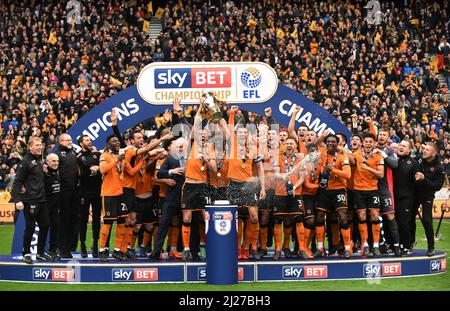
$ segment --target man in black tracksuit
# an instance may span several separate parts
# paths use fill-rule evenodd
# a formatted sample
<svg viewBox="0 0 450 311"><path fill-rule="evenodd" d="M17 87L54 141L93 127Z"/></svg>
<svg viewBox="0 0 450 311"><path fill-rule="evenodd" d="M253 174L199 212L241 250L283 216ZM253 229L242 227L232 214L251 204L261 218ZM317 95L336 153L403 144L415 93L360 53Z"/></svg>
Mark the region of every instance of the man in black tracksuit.
<svg viewBox="0 0 450 311"><path fill-rule="evenodd" d="M415 194L414 188L416 183L415 176L419 169L418 162L410 156L412 145L410 141L404 140L398 144L398 154L399 158L398 163L398 167L394 169L394 187L395 209L395 215L399 228L400 238L400 242L402 245L402 256L409 256L411 253L411 241L412 241L410 225L411 214L413 210Z"/></svg>
<svg viewBox="0 0 450 311"><path fill-rule="evenodd" d="M434 143L428 142L424 148L422 157L418 159L419 171L415 175L415 179L417 183L415 188L416 194L414 206L410 221L411 229L411 236L414 242L415 240L416 226L416 217L420 204L422 207L422 223L424 227L427 239L428 247L427 255L431 257L435 255L434 244L434 236L432 212L434 198L435 192L440 190L444 182L444 169L437 155L437 147Z"/></svg>
<svg viewBox="0 0 450 311"><path fill-rule="evenodd" d="M33 235L35 231L35 224L38 223L39 229L37 253L37 260L52 260L51 256L44 252L49 223L49 213L46 205L44 176L43 165L41 161L41 156L43 147L40 137L31 137L28 144L29 150L20 163L18 167L15 180L12 189L12 197L17 210L23 210L25 221L25 227L23 239L23 261L28 264L32 264L31 251L31 243Z"/></svg>
<svg viewBox="0 0 450 311"><path fill-rule="evenodd" d="M100 226L102 205L101 194L102 177L99 170L99 165L100 153L96 151L92 151L92 142L88 135L83 135L78 138L78 144L82 149L77 156L77 160L80 173L81 216L80 223L80 240L81 258L87 258L86 241L86 236L87 226L89 219L89 211L92 206L92 226L93 242L91 250L93 259L98 257L98 243L100 231Z"/></svg>
<svg viewBox="0 0 450 311"><path fill-rule="evenodd" d="M71 252L76 249L78 238L78 231L77 226L79 222L80 210L80 199L78 187L79 178L76 153L73 149L71 136L65 133L59 136L59 145L55 153L59 156L60 170L59 168L61 184L61 208L60 212L61 222L61 258L72 258Z"/></svg>
<svg viewBox="0 0 450 311"><path fill-rule="evenodd" d="M50 230L50 238L49 249L48 254L55 260L60 258L58 253L60 245L60 236L59 238L60 230L60 180L58 168L59 166L59 159L57 155L52 153L47 156L46 160L46 164L44 170L45 174L45 178L46 204L49 212Z"/></svg>

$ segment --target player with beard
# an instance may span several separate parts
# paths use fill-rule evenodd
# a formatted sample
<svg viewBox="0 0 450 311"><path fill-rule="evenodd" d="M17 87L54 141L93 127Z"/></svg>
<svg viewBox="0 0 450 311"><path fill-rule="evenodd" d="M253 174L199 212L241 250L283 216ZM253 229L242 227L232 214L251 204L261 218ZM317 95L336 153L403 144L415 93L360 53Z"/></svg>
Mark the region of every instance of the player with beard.
<svg viewBox="0 0 450 311"><path fill-rule="evenodd" d="M280 138L278 135L276 130L270 128L267 132L263 130L259 132L259 141L263 159L264 159L262 163L264 170L266 190L266 197L264 200L260 200L259 205L260 245L260 253L261 257L267 255L267 248L268 226L271 215L273 211L275 202L275 191L276 181L274 177L274 174L279 171L280 147ZM290 232L285 232L285 239L289 244ZM258 127L263 129L265 125ZM290 255L286 257L290 257Z"/></svg>
<svg viewBox="0 0 450 311"><path fill-rule="evenodd" d="M324 224L325 213L336 211L339 217L339 221L344 242L345 251L344 252L344 258L351 258L350 231L347 219L347 205L346 180L351 177L351 171L348 158L346 155L338 152L338 137L333 134L329 134L325 139L325 143L327 147L327 153L323 155L321 160L323 164L322 166L319 187L316 211L316 224L317 250L314 257L321 257L325 254L323 245L325 229L325 222Z"/></svg>
<svg viewBox="0 0 450 311"><path fill-rule="evenodd" d="M398 145L398 149L397 153L399 157L398 166L394 171L394 192L396 211L396 218L399 226L400 240L402 251L402 256L407 256L411 255L412 239L410 225L411 214L414 208L415 186L416 182L415 178L415 174L419 171L419 167L417 161L411 157L412 143L407 140L403 140Z"/></svg>
<svg viewBox="0 0 450 311"><path fill-rule="evenodd" d="M359 152L362 145L363 140L362 136L358 134L353 134L350 140L351 151L348 152L348 155L351 168L351 177L348 181L347 185L348 205L348 216L349 222L353 224L350 226L352 233L353 248L353 252L356 252L359 247L360 243L359 226L359 221L356 213L354 197L354 192L353 183L355 172L356 166L356 162L352 153Z"/></svg>
<svg viewBox="0 0 450 311"><path fill-rule="evenodd" d="M383 156L385 164L383 178L380 178L378 185L378 189L380 197L380 205L381 203L380 213L383 218L384 230L388 243L392 243L396 257L401 255L399 244L399 236L398 225L395 219L395 215L393 191L394 187L393 174L392 170L398 167L398 158L393 149L388 147L387 144L390 137L389 129L385 128L379 129L377 144L377 148L374 152L378 152ZM387 253L389 249L388 245L384 246L383 240L385 239L381 238L380 250ZM368 118L367 121L372 122Z"/></svg>
<svg viewBox="0 0 450 311"><path fill-rule="evenodd" d="M297 142L299 151L304 154L308 153L307 152L306 150L307 138L307 133L309 129L308 126L304 125L300 125L296 133L295 128L296 117L302 108L298 105L294 105L293 111L288 127L288 131L289 137L293 137ZM316 141L312 141L313 143Z"/></svg>
<svg viewBox="0 0 450 311"><path fill-rule="evenodd" d="M380 229L379 211L380 207L380 199L378 189L378 180L384 176L384 159L379 153L374 152L375 146L375 136L371 133L366 133L363 137L363 148L352 153L355 164L355 171L353 180L354 196L359 222L359 226L362 243L362 249L361 253L364 257L369 255L368 234L366 215L368 209L370 213L370 220L372 225L373 243L373 254L377 256L381 255L379 247Z"/></svg>

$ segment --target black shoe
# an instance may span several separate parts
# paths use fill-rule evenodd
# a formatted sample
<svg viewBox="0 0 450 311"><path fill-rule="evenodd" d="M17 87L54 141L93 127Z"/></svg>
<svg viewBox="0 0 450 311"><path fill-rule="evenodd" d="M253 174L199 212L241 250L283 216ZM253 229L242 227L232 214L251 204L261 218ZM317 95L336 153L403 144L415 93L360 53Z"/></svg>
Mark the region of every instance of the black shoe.
<svg viewBox="0 0 450 311"><path fill-rule="evenodd" d="M401 256L403 257L407 257L411 256L412 252L410 249L404 248L402 251Z"/></svg>
<svg viewBox="0 0 450 311"><path fill-rule="evenodd" d="M43 252L45 253L37 254L36 256L36 260L41 261L53 261L53 257L47 253Z"/></svg>
<svg viewBox="0 0 450 311"><path fill-rule="evenodd" d="M275 251L273 257L273 259L278 261L279 260L281 259L281 251Z"/></svg>
<svg viewBox="0 0 450 311"><path fill-rule="evenodd" d="M137 257L134 249L129 249L131 248L127 249L126 256L127 258L132 259L137 259Z"/></svg>
<svg viewBox="0 0 450 311"><path fill-rule="evenodd" d="M81 242L80 249L80 254L82 258L87 258L88 256L86 246L84 242Z"/></svg>
<svg viewBox="0 0 450 311"><path fill-rule="evenodd" d="M23 255L22 261L27 264L33 264L33 261L31 257L31 254L27 254Z"/></svg>
<svg viewBox="0 0 450 311"><path fill-rule="evenodd" d="M108 262L108 259L109 255L105 249L104 251L100 252L99 253L99 258L101 262Z"/></svg>
<svg viewBox="0 0 450 311"><path fill-rule="evenodd" d="M394 247L394 252L396 257L398 257L402 256L402 252L401 251L400 246L394 246L393 249Z"/></svg>
<svg viewBox="0 0 450 311"><path fill-rule="evenodd" d="M98 250L98 246L96 242L94 242L94 243L91 247L91 251L93 259L94 258L98 258L99 254Z"/></svg>
<svg viewBox="0 0 450 311"><path fill-rule="evenodd" d="M201 261L201 257L197 254L192 254L191 260L194 262L199 262Z"/></svg>
<svg viewBox="0 0 450 311"><path fill-rule="evenodd" d="M377 256L375 257L381 256L380 248L378 247L374 247L373 250L373 256Z"/></svg>
<svg viewBox="0 0 450 311"><path fill-rule="evenodd" d="M387 254L389 249L390 249L389 245L386 243L382 244L381 244L379 248L381 254Z"/></svg>
<svg viewBox="0 0 450 311"><path fill-rule="evenodd" d="M63 259L70 259L74 257L72 255L71 252L67 251L68 252L63 251L62 253L61 251L60 257Z"/></svg>
<svg viewBox="0 0 450 311"><path fill-rule="evenodd" d="M189 249L184 249L182 252L182 259L185 260L189 259L191 253Z"/></svg>
<svg viewBox="0 0 450 311"><path fill-rule="evenodd" d="M110 253L109 254L109 249L107 248L106 247L105 252L106 256L109 257Z"/></svg>
<svg viewBox="0 0 450 311"><path fill-rule="evenodd" d="M261 249L260 251L259 249L260 257L261 258L262 258L267 255L267 249Z"/></svg>
<svg viewBox="0 0 450 311"><path fill-rule="evenodd" d="M329 249L328 250L328 256L330 256L336 254L338 250L338 245L330 245Z"/></svg>
<svg viewBox="0 0 450 311"><path fill-rule="evenodd" d="M313 258L314 257L310 257L304 250L300 250L298 253L298 256L303 259L308 260Z"/></svg>
<svg viewBox="0 0 450 311"><path fill-rule="evenodd" d="M316 258L317 257L324 257L325 255L325 253L323 249L317 249L313 256Z"/></svg>
<svg viewBox="0 0 450 311"><path fill-rule="evenodd" d="M292 253L290 249L288 248L284 248L283 251L285 257L288 258L292 257Z"/></svg>
<svg viewBox="0 0 450 311"><path fill-rule="evenodd" d="M357 253L359 248L361 245L362 244L358 241L356 241L355 243L354 241L353 250L352 248L353 253Z"/></svg>
<svg viewBox="0 0 450 311"><path fill-rule="evenodd" d="M364 247L363 251L361 255L366 257L369 256L370 252L370 250L369 246L364 246Z"/></svg>
<svg viewBox="0 0 450 311"><path fill-rule="evenodd" d="M256 260L260 260L261 258L261 254L258 250L254 250L252 249L251 248L250 253Z"/></svg>
<svg viewBox="0 0 450 311"><path fill-rule="evenodd" d="M152 252L149 256L150 259L155 260L159 260L163 259L161 257L161 252Z"/></svg>
<svg viewBox="0 0 450 311"><path fill-rule="evenodd" d="M112 257L118 260L125 261L127 259L125 254L119 251L114 250L112 254Z"/></svg>
<svg viewBox="0 0 450 311"><path fill-rule="evenodd" d="M53 261L57 260L61 259L60 258L59 254L55 251L48 251L48 253L52 258Z"/></svg>
<svg viewBox="0 0 450 311"><path fill-rule="evenodd" d="M343 258L348 259L350 259L352 255L350 252L350 251L345 250L343 254Z"/></svg>
<svg viewBox="0 0 450 311"><path fill-rule="evenodd" d="M429 249L427 252L427 256L430 257L434 256L436 254L434 249Z"/></svg>

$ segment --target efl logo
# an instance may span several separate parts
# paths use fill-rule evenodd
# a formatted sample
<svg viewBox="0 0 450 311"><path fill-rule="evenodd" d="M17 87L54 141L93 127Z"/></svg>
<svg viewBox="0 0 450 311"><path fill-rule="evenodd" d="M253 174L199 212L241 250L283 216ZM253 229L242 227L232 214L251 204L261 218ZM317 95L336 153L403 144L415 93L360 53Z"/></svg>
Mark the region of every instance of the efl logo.
<svg viewBox="0 0 450 311"><path fill-rule="evenodd" d="M243 90L243 98L256 98L256 99L260 98L260 96L258 92L258 90L254 90L255 88L259 86L262 80L262 76L260 72L260 71L255 68L251 67L250 67L246 69L241 73L241 82L246 88L250 88L250 90Z"/></svg>
<svg viewBox="0 0 450 311"><path fill-rule="evenodd" d="M446 260L444 257L443 259L437 260L431 260L430 263L430 272L433 273L443 271L447 270L446 269Z"/></svg>
<svg viewBox="0 0 450 311"><path fill-rule="evenodd" d="M158 89L175 88L179 89L184 88L220 88L231 87L231 68L171 68L169 69L155 69L154 74L155 88Z"/></svg>
<svg viewBox="0 0 450 311"><path fill-rule="evenodd" d="M200 281L206 280L206 268L204 267L198 267L197 272L197 279ZM240 281L244 280L244 268L242 267L238 267L238 281Z"/></svg>
<svg viewBox="0 0 450 311"><path fill-rule="evenodd" d="M365 264L363 267L363 276L366 277L380 277L381 275L381 270L382 268L380 264Z"/></svg>
<svg viewBox="0 0 450 311"><path fill-rule="evenodd" d="M385 264L382 264L382 276L386 276L401 275L401 263L389 263Z"/></svg>
<svg viewBox="0 0 450 311"><path fill-rule="evenodd" d="M75 276L75 272L74 269L70 268L33 268L33 280L40 280L63 281L73 281Z"/></svg>
<svg viewBox="0 0 450 311"><path fill-rule="evenodd" d="M122 269L112 269L112 281L140 281L144 282L149 281L158 281L158 268L138 268L134 269L128 268Z"/></svg>

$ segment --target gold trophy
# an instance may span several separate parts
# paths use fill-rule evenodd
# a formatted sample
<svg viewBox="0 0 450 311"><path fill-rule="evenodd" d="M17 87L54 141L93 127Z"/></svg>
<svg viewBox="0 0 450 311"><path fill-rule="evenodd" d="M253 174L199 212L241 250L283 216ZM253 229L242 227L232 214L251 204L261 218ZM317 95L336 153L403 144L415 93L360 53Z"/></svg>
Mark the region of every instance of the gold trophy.
<svg viewBox="0 0 450 311"><path fill-rule="evenodd" d="M216 123L223 117L222 114L220 107L223 103L211 92L209 92L202 95L205 97L204 106L206 118L211 122Z"/></svg>

